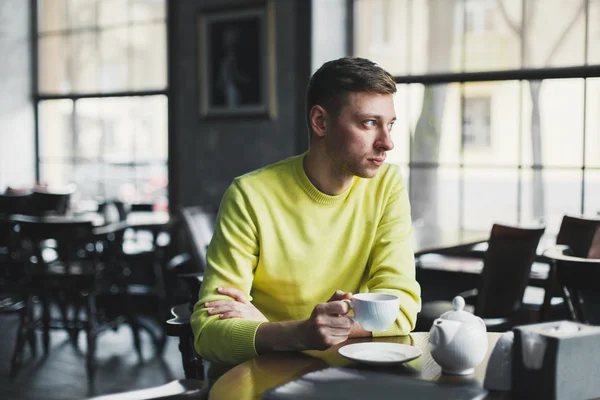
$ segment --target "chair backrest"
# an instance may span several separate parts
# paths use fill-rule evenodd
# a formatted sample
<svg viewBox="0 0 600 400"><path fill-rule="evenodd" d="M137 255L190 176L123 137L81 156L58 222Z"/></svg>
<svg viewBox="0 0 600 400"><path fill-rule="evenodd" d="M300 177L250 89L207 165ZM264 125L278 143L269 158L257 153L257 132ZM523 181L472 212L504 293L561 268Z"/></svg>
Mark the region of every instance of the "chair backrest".
<svg viewBox="0 0 600 400"><path fill-rule="evenodd" d="M600 258L587 258L572 256L568 247L557 246L546 251L544 255L553 260L556 267L556 278L559 284L563 289L572 319L585 323L600 324Z"/></svg>
<svg viewBox="0 0 600 400"><path fill-rule="evenodd" d="M20 240L24 248L30 248L32 254L41 260L44 241L53 240L56 242L56 250L60 259L67 265L81 257L81 253L84 248L95 252L95 248L89 246L94 240L93 224L90 220L81 218L55 217L43 217L20 215L15 215L11 219L18 227Z"/></svg>
<svg viewBox="0 0 600 400"><path fill-rule="evenodd" d="M484 257L484 266L480 278L477 301L475 308L475 314L483 318L503 318L508 317L519 309L528 280L532 264L536 255L536 250L541 237L545 231L545 227L527 228L494 224L491 231L488 248Z"/></svg>
<svg viewBox="0 0 600 400"><path fill-rule="evenodd" d="M26 212L29 201L31 197L31 192L26 192L24 193L4 194L0 194L0 214L17 214Z"/></svg>
<svg viewBox="0 0 600 400"><path fill-rule="evenodd" d="M600 226L600 219L586 218L576 216L564 215L556 240L556 244L569 246L570 249L573 255L579 257L587 257L590 250L595 233Z"/></svg>
<svg viewBox="0 0 600 400"><path fill-rule="evenodd" d="M70 196L74 193L74 189L70 189L63 192L47 192L35 191L31 194L31 198L28 203L27 210L27 214L32 215L44 215L48 214L61 215L65 215L69 207Z"/></svg>
<svg viewBox="0 0 600 400"><path fill-rule="evenodd" d="M203 272L206 268L206 256L207 248L212 238L214 231L216 219L216 213L209 211L202 207L197 206L187 207L181 209L182 219L191 243L192 249L191 253L198 272Z"/></svg>

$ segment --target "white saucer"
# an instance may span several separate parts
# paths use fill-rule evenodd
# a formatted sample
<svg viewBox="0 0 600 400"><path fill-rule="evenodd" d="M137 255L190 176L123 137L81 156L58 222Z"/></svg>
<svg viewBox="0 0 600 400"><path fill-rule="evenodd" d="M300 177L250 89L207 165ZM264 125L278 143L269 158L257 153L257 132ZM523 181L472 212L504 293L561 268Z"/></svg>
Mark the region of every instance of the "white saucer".
<svg viewBox="0 0 600 400"><path fill-rule="evenodd" d="M354 361L374 365L389 365L403 363L420 357L423 354L421 350L413 346L403 344L382 342L366 342L347 345L338 349L339 354Z"/></svg>

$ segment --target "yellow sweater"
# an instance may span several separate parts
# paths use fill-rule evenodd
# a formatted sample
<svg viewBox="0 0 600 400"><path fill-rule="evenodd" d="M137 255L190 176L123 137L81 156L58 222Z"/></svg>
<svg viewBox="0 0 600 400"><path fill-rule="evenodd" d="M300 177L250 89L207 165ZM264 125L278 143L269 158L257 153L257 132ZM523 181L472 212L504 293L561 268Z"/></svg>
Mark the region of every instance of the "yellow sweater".
<svg viewBox="0 0 600 400"><path fill-rule="evenodd" d="M420 287L415 278L415 266L411 235L410 207L406 187L397 166L384 164L373 179L354 178L353 184L342 194L335 196L325 195L313 186L305 174L302 164L304 154L290 158L235 179L223 196L213 238L207 250L207 270L191 320L195 338L195 347L200 356L212 362L236 364L256 356L255 335L260 322L236 318L220 320L217 315L208 316L205 302L229 298L215 292L218 286L240 288L269 321L308 319L315 305L326 302L337 289L349 292L383 292L400 296L400 310L395 324L386 332L373 332L374 336L405 335L413 329L420 306Z"/></svg>

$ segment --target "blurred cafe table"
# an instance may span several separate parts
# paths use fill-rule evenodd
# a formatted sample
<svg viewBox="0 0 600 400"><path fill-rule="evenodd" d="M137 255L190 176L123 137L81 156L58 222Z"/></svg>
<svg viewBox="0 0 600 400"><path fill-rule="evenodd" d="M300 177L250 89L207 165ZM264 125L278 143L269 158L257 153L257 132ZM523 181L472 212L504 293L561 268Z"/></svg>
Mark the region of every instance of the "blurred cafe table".
<svg viewBox="0 0 600 400"><path fill-rule="evenodd" d="M133 212L129 213L124 221L111 222L107 222L102 214L95 212L80 213L72 215L58 215L36 216L14 214L10 216L10 219L44 223L57 223L80 222L89 221L97 228L110 226L114 228L120 227L125 228L153 230L159 230L167 228L172 222L168 211L152 211L150 212L144 211L142 212Z"/></svg>
<svg viewBox="0 0 600 400"><path fill-rule="evenodd" d="M441 251L467 249L478 244L486 242L489 239L490 231L455 229L447 229L434 226L423 226L415 225L413 228L413 243L415 254L417 257L423 254Z"/></svg>
<svg viewBox="0 0 600 400"><path fill-rule="evenodd" d="M442 375L440 366L431 357L428 343L429 333L423 332L414 332L407 336L376 338L350 339L325 351L286 352L266 354L240 364L228 370L215 381L210 391L209 398L215 400L235 398L240 399L249 399L262 398L264 393L273 388L295 380L308 373L332 367L357 368L397 375L417 380L457 385L456 390L470 392L475 388L482 390L486 369L490 355L502 333L488 333L488 352L484 360L476 367L473 375L461 376ZM396 366L374 367L363 366L345 358L338 353L338 349L344 345L361 342L384 342L405 344L414 346L422 350L422 355L416 359ZM489 392L484 399L511 399L509 392ZM402 393L394 393L397 398L403 397Z"/></svg>

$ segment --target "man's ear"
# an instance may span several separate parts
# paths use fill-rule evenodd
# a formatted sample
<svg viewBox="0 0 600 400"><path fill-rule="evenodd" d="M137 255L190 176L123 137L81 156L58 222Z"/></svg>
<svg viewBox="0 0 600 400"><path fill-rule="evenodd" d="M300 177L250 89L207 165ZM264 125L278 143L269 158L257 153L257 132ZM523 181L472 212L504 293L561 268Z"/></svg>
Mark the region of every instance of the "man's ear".
<svg viewBox="0 0 600 400"><path fill-rule="evenodd" d="M319 105L314 105L311 110L309 117L311 129L318 137L324 137L326 133L326 118L327 112L323 107Z"/></svg>

